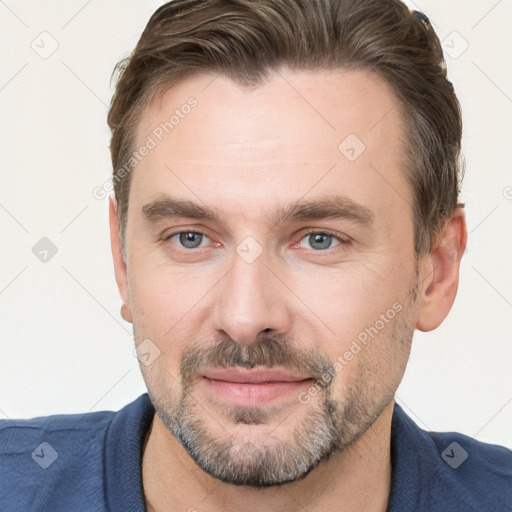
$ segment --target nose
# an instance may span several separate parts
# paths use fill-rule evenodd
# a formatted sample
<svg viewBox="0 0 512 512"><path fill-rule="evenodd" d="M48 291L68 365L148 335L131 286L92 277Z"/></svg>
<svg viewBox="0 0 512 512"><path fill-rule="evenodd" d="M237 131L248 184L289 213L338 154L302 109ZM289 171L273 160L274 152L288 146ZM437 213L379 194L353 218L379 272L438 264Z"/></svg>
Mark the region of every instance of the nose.
<svg viewBox="0 0 512 512"><path fill-rule="evenodd" d="M262 255L255 261L249 263L235 254L232 268L220 283L218 290L221 297L217 296L216 328L222 335L226 335L241 345L250 345L256 343L263 332L271 332L275 335L285 335L291 328L291 318L287 300L287 291L285 286L274 274L267 265L266 259Z"/></svg>

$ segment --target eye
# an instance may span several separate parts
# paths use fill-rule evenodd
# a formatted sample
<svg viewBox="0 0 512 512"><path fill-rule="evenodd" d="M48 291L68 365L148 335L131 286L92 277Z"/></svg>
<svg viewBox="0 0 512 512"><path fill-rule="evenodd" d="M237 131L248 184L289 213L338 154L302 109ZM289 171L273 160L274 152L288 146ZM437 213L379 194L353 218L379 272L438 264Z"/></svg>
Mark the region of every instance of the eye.
<svg viewBox="0 0 512 512"><path fill-rule="evenodd" d="M170 241L173 243L186 249L195 249L204 246L203 242L210 240L205 234L197 232L191 231L182 231L169 235L166 239L166 241Z"/></svg>
<svg viewBox="0 0 512 512"><path fill-rule="evenodd" d="M299 247L309 249L316 251L324 251L332 247L339 245L343 242L340 238L335 235L329 233L323 232L313 232L308 234L301 239L299 243Z"/></svg>

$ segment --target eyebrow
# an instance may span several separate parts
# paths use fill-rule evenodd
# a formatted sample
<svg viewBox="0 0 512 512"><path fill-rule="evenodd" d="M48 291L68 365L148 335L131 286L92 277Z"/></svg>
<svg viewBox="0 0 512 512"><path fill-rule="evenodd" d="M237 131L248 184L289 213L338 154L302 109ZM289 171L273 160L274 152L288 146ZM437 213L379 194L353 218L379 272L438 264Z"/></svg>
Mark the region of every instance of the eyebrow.
<svg viewBox="0 0 512 512"><path fill-rule="evenodd" d="M279 209L268 218L270 222L275 225L288 220L293 221L312 221L316 220L339 219L352 221L363 226L370 226L375 220L375 215L368 207L364 206L345 196L335 195L337 196L329 196L312 200L299 200Z"/></svg>
<svg viewBox="0 0 512 512"><path fill-rule="evenodd" d="M312 200L298 200L278 209L265 216L269 224L276 225L283 222L298 222L333 219L339 219L348 220L367 227L374 223L375 215L368 207L364 206L345 196L336 195L323 197ZM142 207L142 216L152 223L161 220L184 218L198 220L206 220L216 222L225 223L225 217L216 210L206 205L187 200L166 196L147 204Z"/></svg>

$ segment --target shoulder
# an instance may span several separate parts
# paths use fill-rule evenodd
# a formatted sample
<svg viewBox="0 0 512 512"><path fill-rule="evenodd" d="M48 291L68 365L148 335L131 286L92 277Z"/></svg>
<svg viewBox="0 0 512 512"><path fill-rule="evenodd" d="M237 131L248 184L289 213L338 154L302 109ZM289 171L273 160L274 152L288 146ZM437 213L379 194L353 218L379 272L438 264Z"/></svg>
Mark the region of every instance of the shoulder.
<svg viewBox="0 0 512 512"><path fill-rule="evenodd" d="M458 497L460 501L468 505L467 510L487 510L512 512L512 451L502 446L481 442L466 435L454 432L425 432L432 444L434 453L438 454L436 471L437 479L438 499L441 503L448 493Z"/></svg>
<svg viewBox="0 0 512 512"><path fill-rule="evenodd" d="M481 511L512 512L512 451L502 446L481 442L461 433L451 432L432 432L423 430L414 423L399 406L395 404L395 411L393 419L393 431L396 437L392 450L402 466L400 474L406 478L410 477L417 487L415 502L419 510L443 510L471 512ZM416 466L405 470L403 466Z"/></svg>
<svg viewBox="0 0 512 512"><path fill-rule="evenodd" d="M0 509L4 510L46 510L50 507L49 503L68 502L68 496L58 496L62 494L88 496L89 504L101 503L101 486L97 486L97 480L102 474L102 449L106 432L114 416L113 412L97 412L85 414L59 415L35 418L28 420L0 420L0 453L1 459L0 480ZM60 485L65 481L66 485Z"/></svg>
<svg viewBox="0 0 512 512"><path fill-rule="evenodd" d="M105 508L104 484L105 480L105 454L113 437L114 425L120 422L120 416L134 415L134 409L141 398L117 412L107 411L79 414L55 415L25 420L0 420L0 511L51 510L100 510Z"/></svg>

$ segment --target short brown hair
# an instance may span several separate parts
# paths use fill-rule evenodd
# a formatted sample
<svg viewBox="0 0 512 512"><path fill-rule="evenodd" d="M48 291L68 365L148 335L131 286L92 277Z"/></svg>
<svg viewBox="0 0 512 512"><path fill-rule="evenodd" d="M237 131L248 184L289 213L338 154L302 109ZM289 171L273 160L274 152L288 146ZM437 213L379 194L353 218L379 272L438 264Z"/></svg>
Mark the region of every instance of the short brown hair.
<svg viewBox="0 0 512 512"><path fill-rule="evenodd" d="M241 86L254 87L263 83L270 72L283 66L299 70L362 69L376 72L389 83L399 100L406 127L405 136L404 172L413 193L414 247L417 256L430 252L434 238L456 208L463 169L460 163L462 128L460 106L451 83L447 78L441 45L427 17L422 13L410 10L399 0L174 0L162 6L153 14L132 54L118 63L113 74L118 79L108 115L108 123L112 132L110 148L114 173L114 189L118 204L120 240L123 248L131 173L123 173L121 180L116 170L124 169L134 150L137 125L142 111L156 97L192 75L205 72L225 75Z"/></svg>

